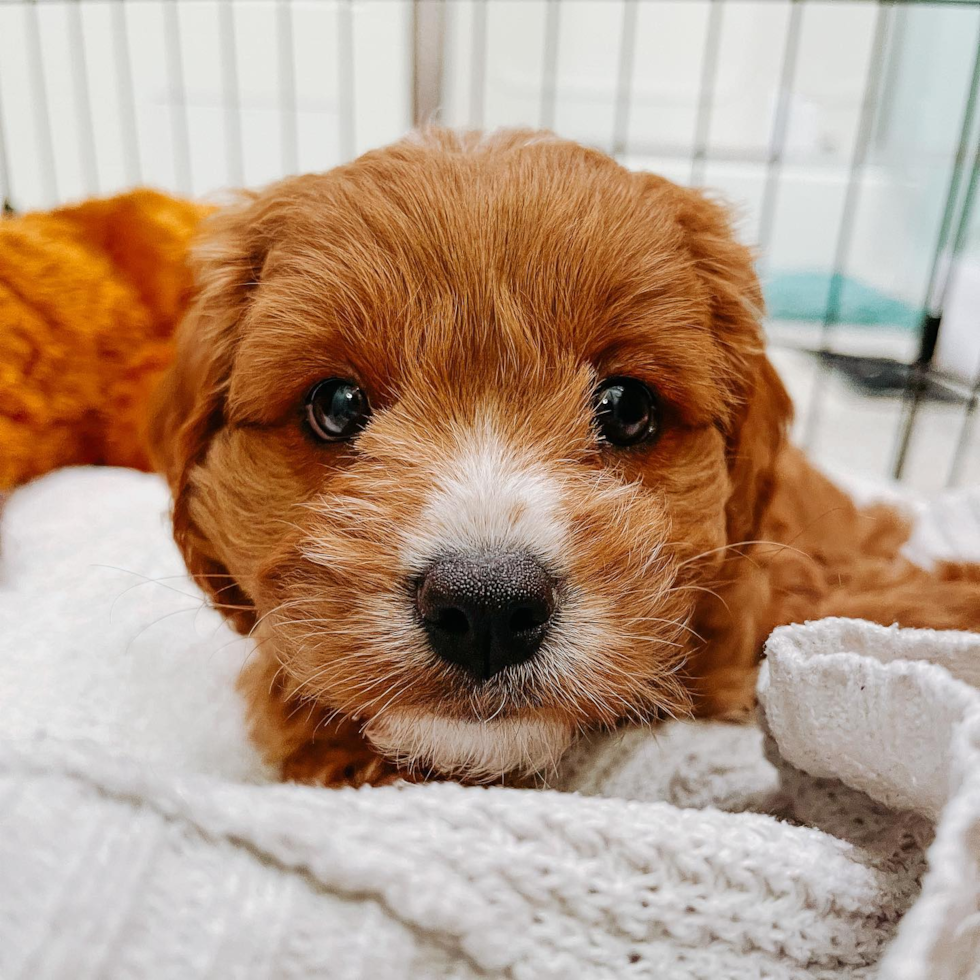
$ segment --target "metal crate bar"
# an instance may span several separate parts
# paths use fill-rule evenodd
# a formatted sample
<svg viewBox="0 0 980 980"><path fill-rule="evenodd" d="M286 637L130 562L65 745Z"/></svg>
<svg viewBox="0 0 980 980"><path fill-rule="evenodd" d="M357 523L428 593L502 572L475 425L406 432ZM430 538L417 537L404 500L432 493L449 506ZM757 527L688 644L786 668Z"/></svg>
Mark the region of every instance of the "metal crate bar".
<svg viewBox="0 0 980 980"><path fill-rule="evenodd" d="M351 159L355 154L356 141L355 126L356 97L354 74L354 34L352 0L339 0L338 17L338 90L340 103L338 107L338 134L340 150L342 160Z"/></svg>
<svg viewBox="0 0 980 980"><path fill-rule="evenodd" d="M176 0L165 0L163 7L163 42L167 69L171 119L171 134L174 156L174 173L176 186L183 193L188 194L192 191L189 130L183 62L183 55Z"/></svg>
<svg viewBox="0 0 980 980"><path fill-rule="evenodd" d="M233 0L222 0L218 7L220 48L220 59L222 74L224 129L226 158L226 170L230 185L241 185L244 181L244 166L236 41L233 5Z"/></svg>
<svg viewBox="0 0 980 980"><path fill-rule="evenodd" d="M298 128L296 82L294 60L294 45L292 0L278 0L276 24L278 59L280 143L283 173L287 175L296 173L299 167L298 160Z"/></svg>
<svg viewBox="0 0 980 980"><path fill-rule="evenodd" d="M949 472L947 478L947 487L957 487L961 481L968 448L972 441L975 432L977 411L980 400L980 370L978 370L972 386L971 392L967 401Z"/></svg>
<svg viewBox="0 0 980 980"><path fill-rule="evenodd" d="M57 200L59 196L53 144L53 136L44 66L37 6L32 3L25 10L25 36L27 57L32 86L35 92L35 105L38 164L43 186L51 200Z"/></svg>
<svg viewBox="0 0 980 980"><path fill-rule="evenodd" d="M132 62L126 13L126 0L115 0L111 7L113 46L119 103L119 119L127 178L131 184L143 183L132 70Z"/></svg>
<svg viewBox="0 0 980 980"><path fill-rule="evenodd" d="M849 259L863 184L863 174L873 133L873 128L879 102L887 41L891 19L889 6L878 2L866 78L860 112L835 248L829 289L821 329L821 352L830 352L831 331L839 318L843 278ZM818 360L813 391L808 407L802 441L806 447L812 446L818 427L828 370L825 358Z"/></svg>
<svg viewBox="0 0 980 980"><path fill-rule="evenodd" d="M74 93L79 126L79 150L81 170L84 176L85 189L88 194L93 195L99 192L99 183L91 100L86 59L86 47L81 15L80 0L75 0L68 8L68 25L71 53L71 63Z"/></svg>
<svg viewBox="0 0 980 980"><path fill-rule="evenodd" d="M958 255L964 244L976 189L977 165L975 157L966 192L960 203L960 188L969 165L970 134L973 128L980 91L980 27L978 27L977 46L965 100L965 106L943 211L922 306L924 312L920 330L920 349L903 402L903 411L900 419L892 470L894 478L901 479L905 469L916 419L920 408L928 371L934 355L946 297L951 279L952 261L944 262L953 237L952 256ZM953 480L961 469L960 453L965 452L970 408L968 403L967 414L951 467L949 479ZM953 229L958 203L959 217L955 233Z"/></svg>
<svg viewBox="0 0 980 980"><path fill-rule="evenodd" d="M558 54L560 33L560 0L547 0L544 43L542 84L539 115L541 129L554 129L556 116Z"/></svg>
<svg viewBox="0 0 980 980"><path fill-rule="evenodd" d="M471 57L469 115L470 126L476 129L482 128L484 124L487 50L487 0L473 0L473 18L471 34Z"/></svg>
<svg viewBox="0 0 980 980"><path fill-rule="evenodd" d="M779 80L779 87L768 151L765 180L760 208L757 242L760 253L758 267L760 279L764 279L777 209L778 195L790 116L790 103L795 83L804 8L802 0L792 0L784 39Z"/></svg>
<svg viewBox="0 0 980 980"><path fill-rule="evenodd" d="M613 155L622 155L626 153L628 144L633 75L635 59L638 16L638 0L623 0L622 21L618 62L616 97L613 123L612 148Z"/></svg>
<svg viewBox="0 0 980 980"><path fill-rule="evenodd" d="M5 132L2 107L3 103L3 97L2 88L0 88L0 216L2 216L3 210L10 205L11 196L10 175L7 152L7 142Z"/></svg>
<svg viewBox="0 0 980 980"><path fill-rule="evenodd" d="M438 121L440 117L445 56L446 13L444 0L413 0L412 34L413 44L412 58L413 72L413 89L412 114L413 124L418 127Z"/></svg>
<svg viewBox="0 0 980 980"><path fill-rule="evenodd" d="M907 394L908 411L902 427L902 441L894 475L898 480L903 475L906 457L918 408L922 396L923 382L927 376L935 348L942 315L942 310L951 280L951 274L948 270L943 283L938 315L927 316L933 329L923 332L921 340L923 347L910 378L910 390ZM969 180L960 210L958 223L949 253L949 271L953 268L957 258L962 254L980 183L980 135L973 158ZM963 424L946 483L951 484L959 476L970 430L970 407L973 403L980 380L966 403Z"/></svg>
<svg viewBox="0 0 980 980"><path fill-rule="evenodd" d="M721 0L710 0L710 4L705 33L693 147L689 183L696 188L702 184L708 155L711 117L713 107L718 57L721 42L723 6Z"/></svg>

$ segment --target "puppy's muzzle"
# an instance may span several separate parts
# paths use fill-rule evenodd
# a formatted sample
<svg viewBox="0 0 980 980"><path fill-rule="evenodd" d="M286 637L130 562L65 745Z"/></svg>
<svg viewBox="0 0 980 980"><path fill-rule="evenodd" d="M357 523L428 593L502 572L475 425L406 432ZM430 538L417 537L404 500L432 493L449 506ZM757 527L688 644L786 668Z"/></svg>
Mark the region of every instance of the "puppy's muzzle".
<svg viewBox="0 0 980 980"><path fill-rule="evenodd" d="M558 583L533 556L525 552L509 553L474 553L451 554L434 562L420 579L416 599L418 611L434 652L443 659L462 668L479 680L486 680L508 667L525 662L535 655L553 622L558 606Z"/></svg>

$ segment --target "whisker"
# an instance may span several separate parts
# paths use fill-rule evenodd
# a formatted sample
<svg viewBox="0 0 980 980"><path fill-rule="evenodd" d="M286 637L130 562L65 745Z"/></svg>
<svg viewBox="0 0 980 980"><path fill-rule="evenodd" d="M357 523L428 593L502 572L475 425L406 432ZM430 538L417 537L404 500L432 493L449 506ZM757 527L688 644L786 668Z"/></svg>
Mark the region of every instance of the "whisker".
<svg viewBox="0 0 980 980"><path fill-rule="evenodd" d="M91 563L89 567L109 569L140 578L142 581L137 583L133 586L129 587L117 596L110 607L109 622L111 623L115 607L121 597L134 588L150 583L157 584L166 589L184 597L199 601L200 597L166 584L160 580L132 570L109 564L97 563Z"/></svg>
<svg viewBox="0 0 980 980"><path fill-rule="evenodd" d="M741 547L756 546L772 546L780 551L789 550L805 558L811 558L808 554L786 543L763 539L734 542L705 551L681 562L677 565L677 571L703 558L728 550L734 550ZM740 552L735 552L744 557L749 557Z"/></svg>
<svg viewBox="0 0 980 980"><path fill-rule="evenodd" d="M658 617L642 616L631 616L629 621L640 622L657 622L675 627L686 631L702 642L706 642L705 639L686 623Z"/></svg>
<svg viewBox="0 0 980 980"><path fill-rule="evenodd" d="M128 641L124 651L125 656L129 655L132 645L145 633L150 629L167 619L171 618L182 613L199 612L200 607L185 607L180 609L174 610L159 617L143 627Z"/></svg>
<svg viewBox="0 0 980 980"><path fill-rule="evenodd" d="M202 598L167 584L165 580L184 579L191 577L189 573L176 574L168 576L156 577L147 576L137 571L103 563L92 563L89 567L95 567L109 569L140 578L142 580L125 589L115 597L110 607L108 619L111 625L114 615L114 611L119 601L127 594L137 588L150 584L156 584L174 593L190 599L197 600ZM238 610L246 610L254 607L249 606L217 603L208 598L203 604L212 608L218 608ZM222 573L216 573L212 576L200 574L192 578L217 577L232 578L232 576ZM215 595L234 587L238 583L233 583L215 591Z"/></svg>
<svg viewBox="0 0 980 980"><path fill-rule="evenodd" d="M709 594L718 599L731 615L731 610L723 596L717 592L704 586L700 586L691 584L680 586L673 586L668 593L684 591L697 591Z"/></svg>

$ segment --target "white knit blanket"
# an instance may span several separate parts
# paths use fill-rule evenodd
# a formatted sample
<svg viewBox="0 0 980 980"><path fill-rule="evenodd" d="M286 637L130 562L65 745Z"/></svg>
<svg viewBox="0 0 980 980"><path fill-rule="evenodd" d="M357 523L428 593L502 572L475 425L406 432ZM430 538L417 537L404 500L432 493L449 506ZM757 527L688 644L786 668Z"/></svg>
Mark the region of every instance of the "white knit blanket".
<svg viewBox="0 0 980 980"><path fill-rule="evenodd" d="M980 976L980 636L885 629L842 619L780 629L771 638L759 686L764 728L679 723L577 746L549 791L476 789L444 784L335 791L271 784L247 743L233 682L247 649L206 609L183 573L165 526L166 495L157 479L126 472L78 470L58 473L12 496L0 532L0 979L55 978L486 978L879 978L931 980ZM980 557L980 497L963 494L925 510L912 552Z"/></svg>

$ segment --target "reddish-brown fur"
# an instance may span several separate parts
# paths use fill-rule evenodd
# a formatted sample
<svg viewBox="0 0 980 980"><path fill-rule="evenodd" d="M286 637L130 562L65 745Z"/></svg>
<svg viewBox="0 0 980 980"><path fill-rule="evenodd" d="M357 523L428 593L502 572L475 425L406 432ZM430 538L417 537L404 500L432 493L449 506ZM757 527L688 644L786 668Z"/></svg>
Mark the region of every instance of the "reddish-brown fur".
<svg viewBox="0 0 980 980"><path fill-rule="evenodd" d="M360 725L394 706L478 721L499 708L581 729L678 712L745 713L763 640L780 623L839 613L910 625L980 628L980 576L975 568L944 566L929 574L898 555L907 528L891 509L858 510L784 441L791 403L763 351L760 293L750 253L733 239L724 209L701 194L653 176L628 172L601 153L535 133L506 133L483 139L435 131L367 155L326 174L289 179L209 219L196 257L198 297L180 329L177 363L158 396L154 432L157 457L173 488L175 533L190 570L241 632L255 631L258 652L244 679L256 742L286 777L337 783L381 782L399 772L364 741ZM580 609L578 668L564 675L475 691L433 660L412 617L401 554L421 524L430 495L474 432L492 433L512 458L548 474L561 489L560 518L568 532L563 567ZM655 387L664 403L663 433L653 444L620 451L596 442L589 397L598 378L631 375ZM324 445L311 440L301 425L303 398L314 381L329 376L353 377L370 393L373 421L352 444Z"/></svg>

